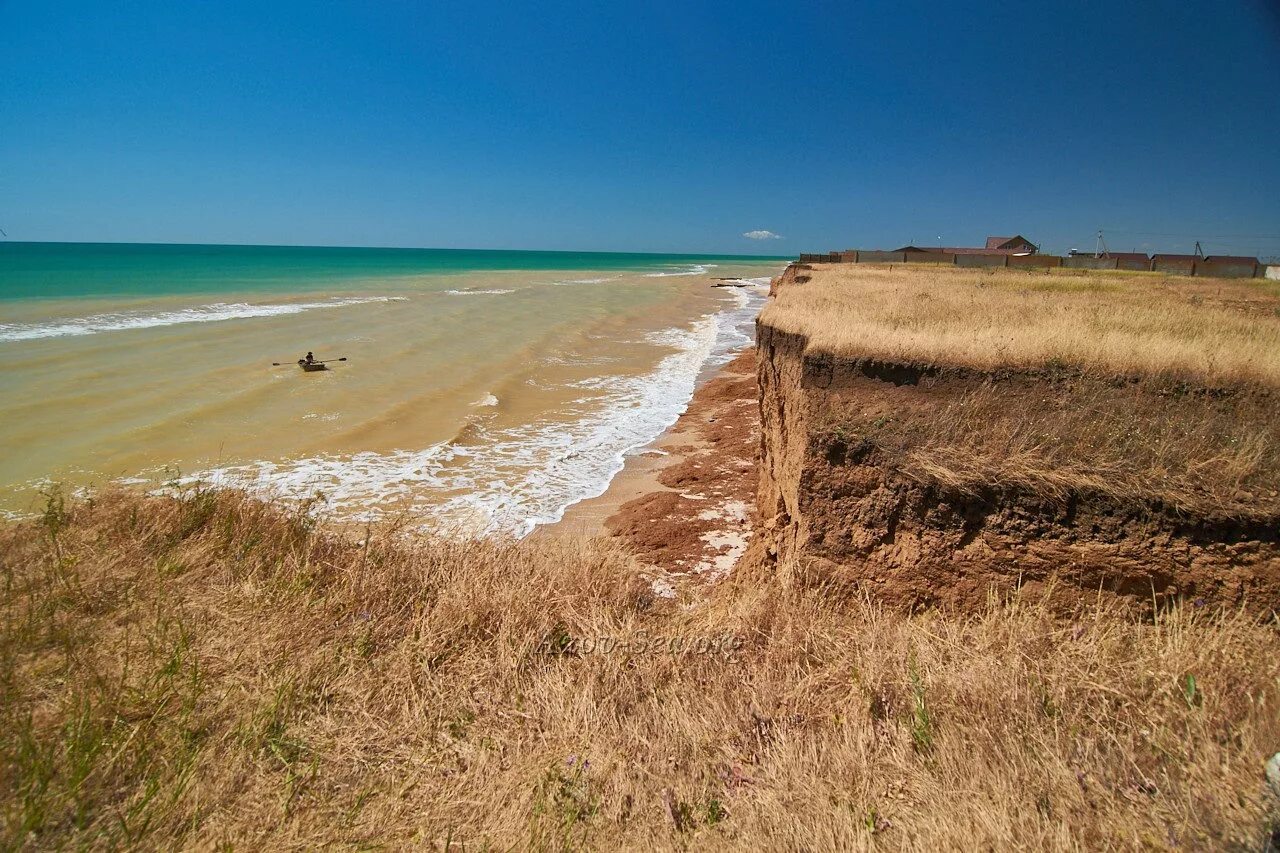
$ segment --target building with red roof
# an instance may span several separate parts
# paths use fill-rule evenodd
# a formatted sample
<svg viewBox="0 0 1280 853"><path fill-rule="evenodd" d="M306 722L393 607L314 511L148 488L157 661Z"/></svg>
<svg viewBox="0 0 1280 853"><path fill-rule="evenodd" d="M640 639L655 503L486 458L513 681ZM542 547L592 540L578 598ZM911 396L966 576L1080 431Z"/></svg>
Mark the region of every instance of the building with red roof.
<svg viewBox="0 0 1280 853"><path fill-rule="evenodd" d="M1038 247L1020 235L1010 237L988 236L985 247L927 247L907 246L894 250L904 252L923 252L970 255L1029 255L1038 253Z"/></svg>

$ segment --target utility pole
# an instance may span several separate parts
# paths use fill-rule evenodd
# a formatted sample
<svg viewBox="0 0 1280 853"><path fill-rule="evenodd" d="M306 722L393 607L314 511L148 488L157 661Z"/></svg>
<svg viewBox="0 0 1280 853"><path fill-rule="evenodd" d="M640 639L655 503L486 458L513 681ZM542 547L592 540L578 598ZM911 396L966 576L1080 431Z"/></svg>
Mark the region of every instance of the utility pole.
<svg viewBox="0 0 1280 853"><path fill-rule="evenodd" d="M1104 257L1109 254L1109 250L1104 238L1102 229L1099 229L1097 233L1097 241L1095 251L1095 258L1099 258Z"/></svg>
<svg viewBox="0 0 1280 853"><path fill-rule="evenodd" d="M1197 240L1195 243L1195 255L1199 258L1203 260L1205 256L1202 249L1200 241Z"/></svg>

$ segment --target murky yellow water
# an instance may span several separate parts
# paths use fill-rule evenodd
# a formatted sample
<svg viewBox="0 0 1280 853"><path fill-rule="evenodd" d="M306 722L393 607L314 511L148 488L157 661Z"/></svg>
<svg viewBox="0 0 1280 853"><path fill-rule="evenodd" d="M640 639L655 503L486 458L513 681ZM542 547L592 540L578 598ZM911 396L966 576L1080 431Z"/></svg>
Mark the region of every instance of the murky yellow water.
<svg viewBox="0 0 1280 853"><path fill-rule="evenodd" d="M426 524L519 532L557 517L567 504L602 491L628 449L651 439L678 414L707 362L745 342L738 333L759 298L743 290L711 288L715 276L762 277L776 271L777 264L741 264L690 275L576 271L488 272L364 281L357 289L275 295L258 293L103 300L44 300L9 304L0 318L9 328L51 329L64 322L76 332L0 342L0 505L10 510L30 510L34 491L47 478L76 486L118 479L162 483L172 472L299 499L321 493L333 513L356 519L407 513ZM304 373L292 362L309 349L319 358L348 358L326 372Z"/></svg>

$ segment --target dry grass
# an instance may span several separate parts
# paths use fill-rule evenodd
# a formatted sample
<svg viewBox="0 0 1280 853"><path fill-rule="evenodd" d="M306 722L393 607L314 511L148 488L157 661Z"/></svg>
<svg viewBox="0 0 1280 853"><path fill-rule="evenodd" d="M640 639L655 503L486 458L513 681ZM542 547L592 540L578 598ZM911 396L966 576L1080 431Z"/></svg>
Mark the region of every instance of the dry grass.
<svg viewBox="0 0 1280 853"><path fill-rule="evenodd" d="M821 428L855 433L892 452L900 466L920 477L963 489L1009 484L1061 499L1071 492L1103 493L1122 501L1158 501L1183 512L1237 517L1280 512L1280 291L1273 282L1212 280L1078 271L971 270L912 266L815 266L810 282L783 285L761 322L809 336L809 349L844 356L988 371L989 379L958 380L911 401L897 398L888 390L839 406L833 394Z"/></svg>
<svg viewBox="0 0 1280 853"><path fill-rule="evenodd" d="M784 331L808 335L811 348L838 355L982 369L1074 366L1092 374L1172 377L1212 386L1248 383L1280 386L1280 291L1273 282L1255 280L1170 279L1151 276L1075 271L974 270L913 266L818 265L810 273L812 281L780 287L776 300L762 313L761 322Z"/></svg>
<svg viewBox="0 0 1280 853"><path fill-rule="evenodd" d="M423 542L401 547L382 537L355 544L318 532L303 514L286 515L237 495L196 491L163 500L114 493L70 508L53 499L43 520L0 529L4 590L0 627L0 847L315 847L817 849L1256 847L1268 821L1262 762L1280 747L1280 637L1275 623L1257 624L1238 615L1177 609L1146 625L1103 610L1063 623L1028 602L992 607L969 618L895 615L827 589L744 575L708 591L686 590L680 603L655 599L629 559L600 544ZM714 654L588 651L576 638L704 638L739 637L741 648Z"/></svg>
<svg viewBox="0 0 1280 853"><path fill-rule="evenodd" d="M1224 395L1183 392L1154 393L1142 384L1040 379L989 381L946 395L931 396L915 406L896 403L892 397L829 399L819 427L847 441L863 437L888 452L900 467L922 479L975 493L988 486L1016 487L1063 501L1072 493L1099 493L1124 503L1156 500L1177 511L1204 517L1251 517L1280 514L1280 423L1274 394L1250 388Z"/></svg>

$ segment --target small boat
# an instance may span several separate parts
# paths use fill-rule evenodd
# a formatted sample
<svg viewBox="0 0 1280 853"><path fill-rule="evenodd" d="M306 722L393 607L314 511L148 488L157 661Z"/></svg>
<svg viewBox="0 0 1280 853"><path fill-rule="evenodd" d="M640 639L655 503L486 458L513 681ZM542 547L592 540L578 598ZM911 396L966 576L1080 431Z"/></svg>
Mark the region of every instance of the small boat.
<svg viewBox="0 0 1280 853"><path fill-rule="evenodd" d="M328 364L335 362L344 362L349 360L345 357L321 360L303 358L296 361L296 364L305 372L314 372L328 370ZM272 367L286 366L288 362L272 362ZM308 353L309 358L312 354Z"/></svg>

